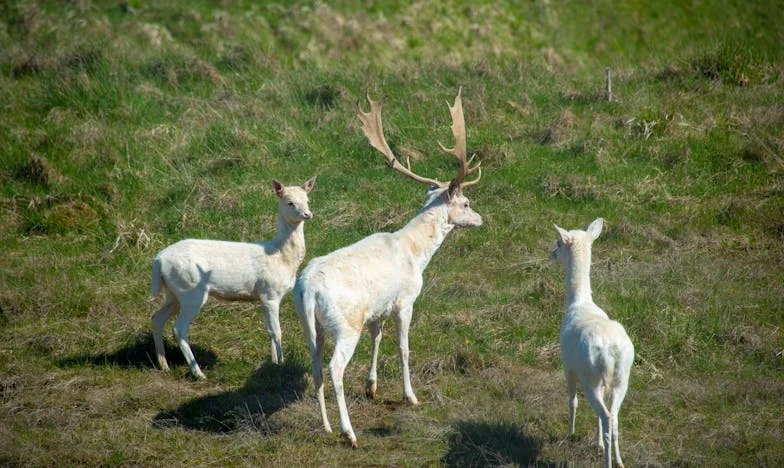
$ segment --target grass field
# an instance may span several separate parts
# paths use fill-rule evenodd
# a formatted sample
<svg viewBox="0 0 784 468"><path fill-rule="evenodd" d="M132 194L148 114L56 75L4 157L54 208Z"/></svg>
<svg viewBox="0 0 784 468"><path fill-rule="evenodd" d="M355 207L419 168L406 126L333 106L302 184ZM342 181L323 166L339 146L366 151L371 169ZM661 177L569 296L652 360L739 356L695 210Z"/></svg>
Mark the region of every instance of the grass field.
<svg viewBox="0 0 784 468"><path fill-rule="evenodd" d="M594 300L625 326L638 351L620 421L622 454L628 466L783 466L784 462L784 30L784 8L775 2L615 2L425 1L370 2L140 1L2 2L0 18L0 466L102 465L597 465L596 419L582 398L575 437L567 437L568 407L558 348L558 330L564 307L564 273L546 257L557 236L551 224L582 229L598 216L605 217L605 232L594 245ZM389 324L380 352L378 401L364 399L364 381L371 343L365 334L345 377L348 405L361 448L352 452L333 434L323 434L309 373L309 355L289 295L281 306L286 365L273 366L258 305L208 304L191 327L190 341L209 380L195 382L169 334L170 373L155 369L149 317L158 302L147 300L152 257L166 245L186 237L250 241L272 239L276 220L272 177L292 185L319 176L309 204L315 216L305 227L309 260L379 231L396 230L415 214L426 196L421 186L389 170L360 133L355 107L366 91L383 98L386 135L397 155L410 157L416 171L443 180L452 177L455 163L435 143L452 141L447 106L462 85L469 149L482 161L483 181L466 191L485 226L452 233L429 265L410 331L412 378L421 405L404 406L393 324ZM604 99L604 67L613 70L613 101ZM337 427L337 405L327 384L329 418Z"/></svg>

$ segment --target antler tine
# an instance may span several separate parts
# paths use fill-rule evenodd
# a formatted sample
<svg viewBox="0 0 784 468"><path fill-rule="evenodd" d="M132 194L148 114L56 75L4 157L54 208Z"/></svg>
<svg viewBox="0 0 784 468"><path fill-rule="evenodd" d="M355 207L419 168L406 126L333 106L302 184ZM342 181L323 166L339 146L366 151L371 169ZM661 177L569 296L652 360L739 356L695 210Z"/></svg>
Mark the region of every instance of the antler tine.
<svg viewBox="0 0 784 468"><path fill-rule="evenodd" d="M442 150L455 156L458 161L458 173L452 181L453 186L466 187L477 183L481 175L480 162L471 167L475 155L472 155L470 159L466 160L467 155L465 123L462 106L462 101L461 97L462 87L460 87L456 96L454 104L450 106L447 101L452 120L452 132L455 139L455 148L449 149L439 142L438 143ZM475 179L466 183L463 182L466 176L478 170L480 175Z"/></svg>
<svg viewBox="0 0 784 468"><path fill-rule="evenodd" d="M481 163L477 164L469 173L474 171L474 169L478 170L478 174L476 178L470 181L461 183L461 188L463 188L468 187L477 183L481 178L482 174L480 165Z"/></svg>
<svg viewBox="0 0 784 468"><path fill-rule="evenodd" d="M403 166L397 159L388 145L384 136L381 115L381 105L378 101L373 101L367 93L366 98L370 106L370 112L364 112L360 104L357 104L359 118L362 123L361 129L364 134L373 148L383 154L387 161L387 165L391 168L419 182L427 184L431 186L443 187L447 185L435 179L426 178L418 175L410 170L410 161L407 161L408 167Z"/></svg>

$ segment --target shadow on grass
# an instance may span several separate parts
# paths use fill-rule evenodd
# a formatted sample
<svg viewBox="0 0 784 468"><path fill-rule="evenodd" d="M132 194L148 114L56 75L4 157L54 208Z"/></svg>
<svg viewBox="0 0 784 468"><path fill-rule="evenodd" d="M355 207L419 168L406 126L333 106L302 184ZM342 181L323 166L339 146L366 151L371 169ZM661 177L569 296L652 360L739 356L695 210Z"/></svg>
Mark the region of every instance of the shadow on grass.
<svg viewBox="0 0 784 468"><path fill-rule="evenodd" d="M225 433L243 430L265 433L270 435L278 432L281 429L269 421L268 417L301 398L308 385L306 374L309 368L302 363L294 360L289 360L279 366L268 361L255 371L241 389L199 397L183 404L173 410L160 412L154 417L153 424L156 428L181 427L187 429L218 433Z"/></svg>
<svg viewBox="0 0 784 468"><path fill-rule="evenodd" d="M538 457L541 446L540 442L522 432L519 426L510 424L462 421L454 425L454 431L449 438L449 452L440 460L445 466L489 466L510 465L527 466L531 465L544 466L554 465L548 462L538 461Z"/></svg>
<svg viewBox="0 0 784 468"><path fill-rule="evenodd" d="M127 345L111 353L103 353L95 355L80 355L63 359L57 362L60 367L71 367L84 365L101 366L116 366L124 368L152 368L157 367L157 361L152 333L137 333ZM197 361L202 368L208 369L217 362L217 357L215 353L199 346L191 346ZM166 357L170 366L178 366L187 365L180 348L164 340Z"/></svg>

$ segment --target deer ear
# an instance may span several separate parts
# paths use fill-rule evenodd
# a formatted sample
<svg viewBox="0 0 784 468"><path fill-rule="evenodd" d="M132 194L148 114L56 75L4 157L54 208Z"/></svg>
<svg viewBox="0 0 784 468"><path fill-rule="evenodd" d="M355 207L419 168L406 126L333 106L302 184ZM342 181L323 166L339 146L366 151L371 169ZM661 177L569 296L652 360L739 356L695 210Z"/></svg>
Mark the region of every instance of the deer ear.
<svg viewBox="0 0 784 468"><path fill-rule="evenodd" d="M604 220L600 217L595 220L591 223L587 229L587 232L591 235L594 240L598 238L602 230Z"/></svg>
<svg viewBox="0 0 784 468"><path fill-rule="evenodd" d="M314 175L313 177L304 183L301 187L307 193L309 193L313 188L316 180L316 176Z"/></svg>
<svg viewBox="0 0 784 468"><path fill-rule="evenodd" d="M460 195L462 193L460 183L455 180L452 180L448 188L447 193L447 200L450 200L456 196Z"/></svg>
<svg viewBox="0 0 784 468"><path fill-rule="evenodd" d="M275 195L280 198L283 194L283 190L284 188L282 184L277 180L273 179L272 183Z"/></svg>
<svg viewBox="0 0 784 468"><path fill-rule="evenodd" d="M571 241L571 237L567 231L554 224L555 229L556 229L560 236L561 240L565 243L570 243Z"/></svg>

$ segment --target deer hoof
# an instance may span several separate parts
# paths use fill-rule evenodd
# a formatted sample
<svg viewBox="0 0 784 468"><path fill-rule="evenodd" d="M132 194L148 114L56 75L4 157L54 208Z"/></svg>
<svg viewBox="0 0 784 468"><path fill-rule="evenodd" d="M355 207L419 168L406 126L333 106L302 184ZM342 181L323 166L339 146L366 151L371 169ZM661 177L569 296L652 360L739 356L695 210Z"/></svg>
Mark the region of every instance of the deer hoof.
<svg viewBox="0 0 784 468"><path fill-rule="evenodd" d="M368 381L366 384L365 394L367 398L371 399L375 399L376 395L377 385L375 381Z"/></svg>
<svg viewBox="0 0 784 468"><path fill-rule="evenodd" d="M350 445L352 449L358 449L359 447L358 443L356 439L352 439L352 436L347 433L343 433L342 436L345 442L346 442Z"/></svg>

